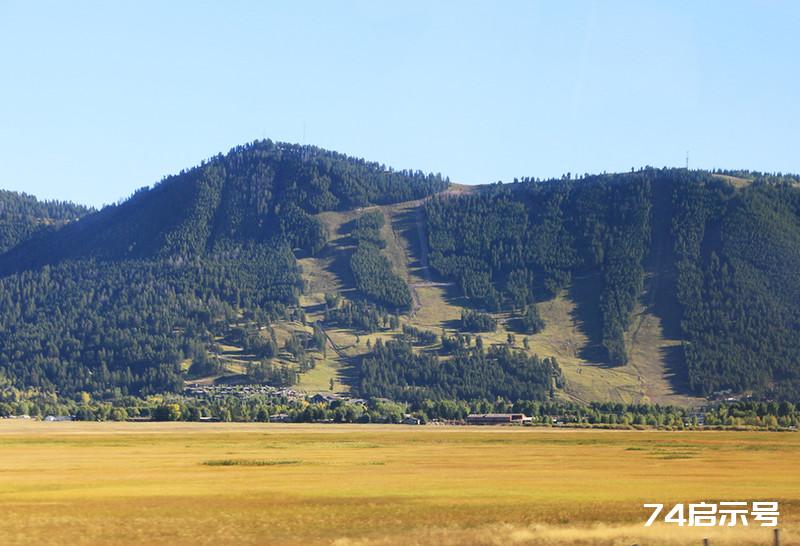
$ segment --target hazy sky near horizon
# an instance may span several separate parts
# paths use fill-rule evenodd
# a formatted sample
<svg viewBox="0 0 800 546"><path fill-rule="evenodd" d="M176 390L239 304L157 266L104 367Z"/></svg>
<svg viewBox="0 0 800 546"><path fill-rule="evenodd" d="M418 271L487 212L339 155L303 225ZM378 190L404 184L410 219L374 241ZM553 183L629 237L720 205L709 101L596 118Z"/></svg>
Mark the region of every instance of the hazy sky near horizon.
<svg viewBox="0 0 800 546"><path fill-rule="evenodd" d="M0 164L0 188L95 205L112 202L217 153L259 138L311 144L403 168L440 172L461 183L484 183L524 176L547 177L570 173L622 171L641 166L683 166L688 149L691 167L746 168L767 171L799 172L800 56L796 27L800 21L800 2L694 2L619 1L615 2L319 1L187 1L49 2L0 0Z"/></svg>

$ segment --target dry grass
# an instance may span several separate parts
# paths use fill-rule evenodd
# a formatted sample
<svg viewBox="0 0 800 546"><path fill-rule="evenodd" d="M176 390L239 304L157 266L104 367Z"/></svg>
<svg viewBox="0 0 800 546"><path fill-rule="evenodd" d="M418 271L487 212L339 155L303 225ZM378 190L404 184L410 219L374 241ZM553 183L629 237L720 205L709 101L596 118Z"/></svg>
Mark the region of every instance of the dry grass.
<svg viewBox="0 0 800 546"><path fill-rule="evenodd" d="M544 356L555 356L564 374L567 392L579 400L608 400L628 402L636 402L642 396L635 377L621 368L606 368L591 364L581 357L581 352L590 342L577 317L576 304L564 293L550 301L539 303L538 309L545 323L545 329L538 334L530 337L531 352Z"/></svg>
<svg viewBox="0 0 800 546"><path fill-rule="evenodd" d="M800 537L800 475L795 471L800 458L800 435L765 433L679 433L599 431L551 431L530 429L228 424L41 423L0 421L0 542L7 544L365 544L696 544L707 535L714 545L768 544L769 530L756 527L734 529L642 528L648 512L640 507L643 502L780 499L786 545ZM207 461L233 461L229 464L207 465Z"/></svg>
<svg viewBox="0 0 800 546"><path fill-rule="evenodd" d="M753 180L752 178L745 178L719 174L714 174L713 177L721 179L727 182L735 188L740 189L748 186L752 184Z"/></svg>
<svg viewBox="0 0 800 546"><path fill-rule="evenodd" d="M345 394L349 393L349 388L342 382L341 371L341 362L332 349L328 348L327 354L324 358L320 355L314 355L316 363L313 369L300 375L300 380L296 386L296 388L308 393L325 392L331 391L330 386L331 379L333 379L333 392L341 394Z"/></svg>

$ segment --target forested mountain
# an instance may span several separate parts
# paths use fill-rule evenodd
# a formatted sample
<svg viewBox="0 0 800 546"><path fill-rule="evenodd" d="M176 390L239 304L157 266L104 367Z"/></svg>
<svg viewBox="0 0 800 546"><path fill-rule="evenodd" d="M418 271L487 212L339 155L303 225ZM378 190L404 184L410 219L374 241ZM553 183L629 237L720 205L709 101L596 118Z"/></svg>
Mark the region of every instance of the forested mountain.
<svg viewBox="0 0 800 546"><path fill-rule="evenodd" d="M198 256L226 241L263 243L279 236L294 248L310 253L318 251L325 243L324 227L312 215L321 211L338 210L417 199L445 189L449 183L440 176L407 171L395 172L381 165L312 147L276 143L266 140L235 148L227 154L214 157L197 167L166 178L152 188L143 188L120 204L107 207L44 237L38 237L19 246L0 259L0 268L6 273L72 258L124 259L135 258Z"/></svg>
<svg viewBox="0 0 800 546"><path fill-rule="evenodd" d="M257 381L256 369L273 369L270 360L286 354L278 369L295 376L314 363L296 332L278 344L274 326L313 328L314 350L326 351L324 327L345 330L354 338L347 348L330 341L338 358L348 359L347 387L360 395L418 402L435 399L547 399L566 386L562 359L529 347L548 326L539 306L567 293L584 312L596 315L596 350L584 360L608 370L627 365L633 319L648 282L657 283L660 311L674 314L680 354L674 370L688 392L705 395L725 389L793 399L800 393L800 193L796 177L743 172L714 172L646 168L634 172L486 185L470 191L447 191L450 182L438 175L401 171L313 147L259 141L212 158L98 212L65 203L41 203L25 195L0 192L0 375L18 387L32 387L73 396L83 390L105 398L176 391L200 370L221 369L209 356L234 331L249 333L242 350L256 360L242 375ZM415 317L425 303L416 290L452 284L455 292L447 304L458 307L446 320L423 308L424 329ZM336 293L309 294L309 273L298 259L337 279ZM419 248L420 279L400 270L404 248ZM260 342L269 344L268 355L249 350ZM589 287L578 295L570 291L577 282Z"/></svg>
<svg viewBox="0 0 800 546"><path fill-rule="evenodd" d="M303 283L292 250L305 255L315 253L326 244L326 232L314 213L416 199L444 189L449 183L440 176L388 169L383 166L317 148L259 141L210 159L199 166L165 179L151 189L141 189L128 199L55 229L32 233L23 223L3 239L10 248L0 259L0 373L20 386L31 386L68 393L87 391L99 394L145 394L182 388L181 361L192 358L197 347L208 347L230 322L242 316L263 326L295 304ZM84 209L22 201L9 209L13 217L34 218L45 211L60 221L81 214Z"/></svg>
<svg viewBox="0 0 800 546"><path fill-rule="evenodd" d="M59 227L68 222L76 220L88 213L89 209L85 207L66 202L52 201L39 201L35 197L22 193L0 190L0 254L42 231Z"/></svg>
<svg viewBox="0 0 800 546"><path fill-rule="evenodd" d="M641 297L646 263L659 268L672 286L663 287L681 310L686 379L692 391L707 394L724 389L797 392L800 365L800 281L795 273L800 263L800 193L796 178L743 173L750 177L738 190L720 174L680 169L645 169L637 172L546 181L525 180L511 185L494 185L472 196L435 198L426 205L432 266L444 276L456 279L463 293L478 307L493 311L517 307L532 299L548 300L576 276L593 279L601 324L605 363L618 365L626 363L625 335L635 303ZM520 286L519 279L531 279Z"/></svg>

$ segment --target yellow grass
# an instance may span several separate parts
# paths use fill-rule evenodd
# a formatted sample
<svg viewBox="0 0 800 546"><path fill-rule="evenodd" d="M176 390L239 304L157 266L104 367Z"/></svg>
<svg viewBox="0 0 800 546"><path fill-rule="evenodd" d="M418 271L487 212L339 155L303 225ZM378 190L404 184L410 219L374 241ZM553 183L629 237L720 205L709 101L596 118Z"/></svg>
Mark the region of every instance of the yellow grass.
<svg viewBox="0 0 800 546"><path fill-rule="evenodd" d="M580 358L580 351L590 342L576 317L575 303L563 294L551 300L536 305L545 323L545 329L538 334L530 337L531 352L544 356L555 356L564 374L566 392L581 401L606 400L629 402L638 402L642 395L638 387L636 378L622 368L609 368L593 365Z"/></svg>
<svg viewBox="0 0 800 546"><path fill-rule="evenodd" d="M340 394L345 394L349 393L349 389L346 385L342 383L340 375L341 367L339 360L335 358L335 353L329 347L327 358L315 357L316 364L312 370L302 374L296 388L308 393L313 393L326 391L330 391L330 379L334 380L333 391Z"/></svg>
<svg viewBox="0 0 800 546"><path fill-rule="evenodd" d="M727 175L717 174L712 175L716 178L722 179L730 184L734 187L738 189L749 186L754 180L750 178L744 178Z"/></svg>
<svg viewBox="0 0 800 546"><path fill-rule="evenodd" d="M794 544L800 536L800 475L795 471L800 460L800 435L783 433L682 433L336 425L57 423L0 421L0 544L376 544L697 544L707 535L713 545L769 544L770 532L757 526L730 530L666 527L642 528L648 514L641 503L774 499L780 500L785 544Z"/></svg>

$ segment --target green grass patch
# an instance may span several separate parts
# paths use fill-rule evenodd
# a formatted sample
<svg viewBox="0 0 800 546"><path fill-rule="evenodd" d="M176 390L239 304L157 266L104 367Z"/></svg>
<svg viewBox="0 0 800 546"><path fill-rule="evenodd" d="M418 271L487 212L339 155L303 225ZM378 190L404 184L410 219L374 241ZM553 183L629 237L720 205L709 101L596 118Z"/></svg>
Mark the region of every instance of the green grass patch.
<svg viewBox="0 0 800 546"><path fill-rule="evenodd" d="M300 464L301 460L275 460L253 459L222 459L218 460L208 460L201 463L206 466L267 466L290 465Z"/></svg>

